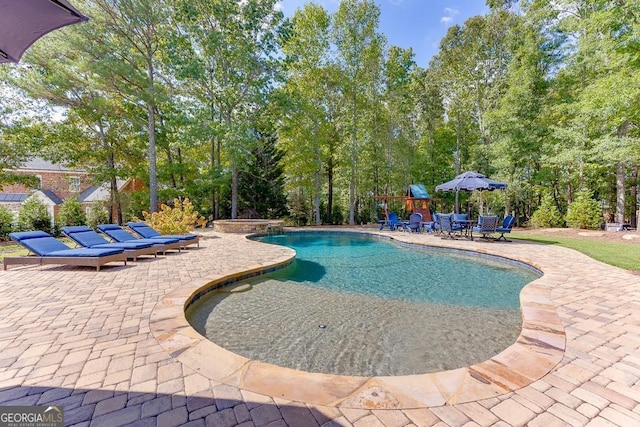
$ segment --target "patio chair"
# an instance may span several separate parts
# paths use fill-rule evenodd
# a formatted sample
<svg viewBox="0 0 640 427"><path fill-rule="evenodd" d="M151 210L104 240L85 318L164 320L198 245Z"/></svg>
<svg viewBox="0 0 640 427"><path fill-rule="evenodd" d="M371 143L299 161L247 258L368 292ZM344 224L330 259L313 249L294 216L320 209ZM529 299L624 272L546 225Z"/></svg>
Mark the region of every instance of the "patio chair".
<svg viewBox="0 0 640 427"><path fill-rule="evenodd" d="M484 239L488 239L491 234L496 233L497 226L498 222L498 216L479 216L478 224L472 228L472 232L480 233Z"/></svg>
<svg viewBox="0 0 640 427"><path fill-rule="evenodd" d="M122 261L126 264L127 256L121 248L80 248L72 249L46 232L40 231L28 231L26 232L17 232L9 234L10 238L29 250L33 255L13 257L4 257L3 262L4 270L6 270L8 265L27 264L32 264L41 265L52 264L96 267L96 271L99 271L101 266L109 262Z"/></svg>
<svg viewBox="0 0 640 427"><path fill-rule="evenodd" d="M388 230L394 231L397 229L398 225L398 217L396 213L391 211L388 215L387 221L385 223L381 224L380 230L381 230L386 226L390 229Z"/></svg>
<svg viewBox="0 0 640 427"><path fill-rule="evenodd" d="M439 214L440 231L443 235L442 239L450 238L454 239L459 236L463 229L461 226L454 224L453 219L453 214Z"/></svg>
<svg viewBox="0 0 640 427"><path fill-rule="evenodd" d="M429 232L432 232L437 235L441 233L441 228L439 219L442 214L438 213L434 213L433 216L433 221L430 225Z"/></svg>
<svg viewBox="0 0 640 427"><path fill-rule="evenodd" d="M150 243L154 245L158 251L164 254L170 249L177 249L180 253L182 245L179 239L175 238L139 239L137 238L117 224L102 224L97 226L97 229L115 241L120 242L137 242Z"/></svg>
<svg viewBox="0 0 640 427"><path fill-rule="evenodd" d="M134 262L137 261L138 256L145 255L154 255L156 258L158 250L152 243L148 243L136 241L126 242L110 242L92 229L86 226L69 226L61 228L61 231L78 245L87 248L118 248L123 249L128 258L132 258Z"/></svg>
<svg viewBox="0 0 640 427"><path fill-rule="evenodd" d="M190 245L196 244L199 248L199 235L188 233L189 234L172 235L162 235L144 222L130 222L126 224L128 228L141 237L146 239L173 238L180 240L182 248L186 249Z"/></svg>
<svg viewBox="0 0 640 427"><path fill-rule="evenodd" d="M408 224L406 224L406 227L407 231L412 232L421 232L422 228L422 214L418 213L414 213L410 215Z"/></svg>
<svg viewBox="0 0 640 427"><path fill-rule="evenodd" d="M504 219L501 226L500 226L496 228L496 232L501 233L499 237L495 240L503 240L508 242L512 241L505 238L504 234L506 233L510 233L515 221L515 217L512 215L507 215Z"/></svg>

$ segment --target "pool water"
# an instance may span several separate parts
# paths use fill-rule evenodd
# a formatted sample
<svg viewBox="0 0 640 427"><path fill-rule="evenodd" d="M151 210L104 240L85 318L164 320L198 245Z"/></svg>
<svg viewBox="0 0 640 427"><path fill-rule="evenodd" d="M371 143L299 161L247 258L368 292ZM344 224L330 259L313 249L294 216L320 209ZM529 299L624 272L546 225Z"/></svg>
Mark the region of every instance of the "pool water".
<svg viewBox="0 0 640 427"><path fill-rule="evenodd" d="M200 333L227 349L251 359L307 371L359 376L416 374L458 368L488 359L513 343L520 333L521 321L518 296L522 287L539 276L539 272L505 260L427 247L401 246L390 241L356 234L308 233L260 237L263 242L286 245L296 250L296 259L289 267L242 282L254 285L250 291L239 293L211 292L192 304L187 311L187 318Z"/></svg>

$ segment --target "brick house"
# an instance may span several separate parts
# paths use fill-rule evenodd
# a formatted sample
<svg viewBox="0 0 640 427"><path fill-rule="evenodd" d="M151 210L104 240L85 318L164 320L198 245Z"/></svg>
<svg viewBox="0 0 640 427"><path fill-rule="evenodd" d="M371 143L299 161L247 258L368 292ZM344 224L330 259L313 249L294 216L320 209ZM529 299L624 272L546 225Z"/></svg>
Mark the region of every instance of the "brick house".
<svg viewBox="0 0 640 427"><path fill-rule="evenodd" d="M69 168L51 162L41 158L32 158L21 167L14 171L15 173L36 176L40 182L37 190L20 185L5 185L0 192L0 205L17 214L20 210L23 203L30 197L37 197L47 205L53 224L63 201L71 197L77 197L87 212L95 202L109 200L110 193L108 184L92 185L93 179L86 170ZM118 188L120 192L137 191L142 189L142 182L136 178L126 180L118 180Z"/></svg>

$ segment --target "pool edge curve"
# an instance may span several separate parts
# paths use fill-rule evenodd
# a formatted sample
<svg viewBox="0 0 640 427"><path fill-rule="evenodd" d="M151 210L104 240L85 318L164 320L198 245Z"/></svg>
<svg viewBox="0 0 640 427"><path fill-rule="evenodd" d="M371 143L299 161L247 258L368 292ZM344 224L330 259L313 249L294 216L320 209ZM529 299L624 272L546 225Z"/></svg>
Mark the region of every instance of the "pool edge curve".
<svg viewBox="0 0 640 427"><path fill-rule="evenodd" d="M271 397L325 406L368 409L412 409L470 402L499 396L517 390L538 380L551 371L563 359L566 343L564 326L549 296L554 283L552 278L543 276L527 284L520 293L520 306L523 320L521 332L514 343L501 352L487 360L467 367L446 371L413 375L364 377L310 373L251 360L224 349L198 333L187 321L185 311L189 304L210 290L242 279L278 269L291 263L296 253L292 250L290 254L268 265L258 265L224 276L212 276L195 280L168 293L156 304L150 316L150 329L157 341L171 356L200 374L212 380ZM349 231L401 241L383 233ZM515 261L529 265L545 273L544 269L520 259L507 257ZM474 252L503 257L484 250L472 250ZM426 246L444 247L436 244L417 243Z"/></svg>

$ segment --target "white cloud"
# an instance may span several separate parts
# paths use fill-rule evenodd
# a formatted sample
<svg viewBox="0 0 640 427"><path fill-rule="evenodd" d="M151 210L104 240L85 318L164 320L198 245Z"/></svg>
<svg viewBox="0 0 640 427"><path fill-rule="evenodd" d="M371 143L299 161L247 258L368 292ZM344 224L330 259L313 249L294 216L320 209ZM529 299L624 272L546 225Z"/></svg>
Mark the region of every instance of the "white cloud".
<svg viewBox="0 0 640 427"><path fill-rule="evenodd" d="M459 10L447 7L443 10L444 14L445 15L441 17L440 22L446 24L447 24L451 23L456 15L460 14Z"/></svg>
<svg viewBox="0 0 640 427"><path fill-rule="evenodd" d="M394 6L398 6L403 4L404 2L404 0L389 0L389 3Z"/></svg>

